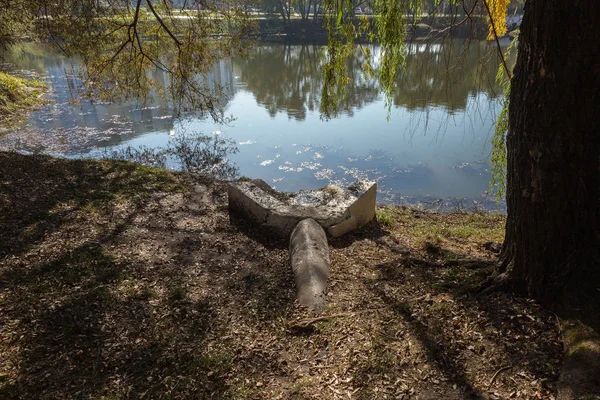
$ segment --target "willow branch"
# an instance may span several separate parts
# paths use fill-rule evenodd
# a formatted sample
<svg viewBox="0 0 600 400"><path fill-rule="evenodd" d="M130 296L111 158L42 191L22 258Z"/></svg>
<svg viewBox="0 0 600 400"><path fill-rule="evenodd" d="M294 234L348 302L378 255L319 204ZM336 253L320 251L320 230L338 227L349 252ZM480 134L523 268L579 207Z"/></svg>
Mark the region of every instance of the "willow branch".
<svg viewBox="0 0 600 400"><path fill-rule="evenodd" d="M496 29L495 25L487 0L482 0L488 14L494 37L499 55L506 73L510 81L512 79L512 75L506 63L506 60L502 51Z"/></svg>

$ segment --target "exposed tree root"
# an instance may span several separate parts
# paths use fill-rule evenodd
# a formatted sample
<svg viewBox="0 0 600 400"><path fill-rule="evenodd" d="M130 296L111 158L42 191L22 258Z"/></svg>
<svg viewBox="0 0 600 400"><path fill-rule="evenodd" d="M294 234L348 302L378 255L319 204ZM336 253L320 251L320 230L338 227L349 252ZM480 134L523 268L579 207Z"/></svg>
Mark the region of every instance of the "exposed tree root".
<svg viewBox="0 0 600 400"><path fill-rule="evenodd" d="M482 296L497 292L510 292L513 286L514 280L506 273L501 273L499 274L493 274L485 281L475 290L475 294Z"/></svg>

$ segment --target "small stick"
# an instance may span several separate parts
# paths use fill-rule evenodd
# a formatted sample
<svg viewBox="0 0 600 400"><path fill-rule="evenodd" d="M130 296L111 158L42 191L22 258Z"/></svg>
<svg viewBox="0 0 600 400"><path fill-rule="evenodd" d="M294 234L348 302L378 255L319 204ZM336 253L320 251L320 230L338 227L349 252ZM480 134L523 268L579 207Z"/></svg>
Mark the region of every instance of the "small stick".
<svg viewBox="0 0 600 400"><path fill-rule="evenodd" d="M559 331L560 334L564 333L563 332L562 326L560 320L560 319L556 313L554 313L554 314L556 318L557 324Z"/></svg>
<svg viewBox="0 0 600 400"><path fill-rule="evenodd" d="M504 371L512 368L512 366L506 366L497 370L491 379L488 385L488 390L491 388L496 378L499 374L500 373Z"/></svg>

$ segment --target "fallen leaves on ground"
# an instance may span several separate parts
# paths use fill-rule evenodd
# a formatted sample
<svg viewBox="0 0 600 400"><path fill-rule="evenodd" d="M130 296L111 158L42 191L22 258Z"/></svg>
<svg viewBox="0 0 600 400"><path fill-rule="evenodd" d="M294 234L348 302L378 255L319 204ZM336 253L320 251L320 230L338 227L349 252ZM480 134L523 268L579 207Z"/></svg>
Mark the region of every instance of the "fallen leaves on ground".
<svg viewBox="0 0 600 400"><path fill-rule="evenodd" d="M471 291L490 274L496 254L488 243L501 241L502 216L482 216L471 214L430 214L404 208L394 208L392 227L380 227L375 221L354 234L330 241L332 267L326 310L320 315L311 315L294 304L295 290L285 242L264 236L248 223L228 214L225 183L208 180L196 181L187 176L118 162L73 161L0 152L0 398L74 398L387 399L550 399L561 366L561 345L555 318L530 300L499 293L476 297Z"/></svg>

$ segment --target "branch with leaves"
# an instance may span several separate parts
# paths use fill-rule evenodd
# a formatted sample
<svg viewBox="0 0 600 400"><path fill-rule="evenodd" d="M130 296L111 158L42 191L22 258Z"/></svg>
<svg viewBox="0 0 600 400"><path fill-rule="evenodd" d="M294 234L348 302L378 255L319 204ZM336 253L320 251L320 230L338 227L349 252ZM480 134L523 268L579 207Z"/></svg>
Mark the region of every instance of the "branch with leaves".
<svg viewBox="0 0 600 400"><path fill-rule="evenodd" d="M218 120L223 120L223 114L219 107L219 99L223 94L223 88L208 83L210 68L221 59L237 55L246 55L251 47L255 24L232 0L215 2L205 1L186 2L180 7L175 7L169 0L137 0L133 2L85 0L24 0L18 1L0 0L0 22L8 19L28 21L36 37L54 44L68 56L78 56L83 62L79 73L85 88L83 95L94 100L116 101L130 99L146 101L157 95L168 97L177 111L208 113ZM18 35L20 26L13 24L7 34L13 36Z"/></svg>

